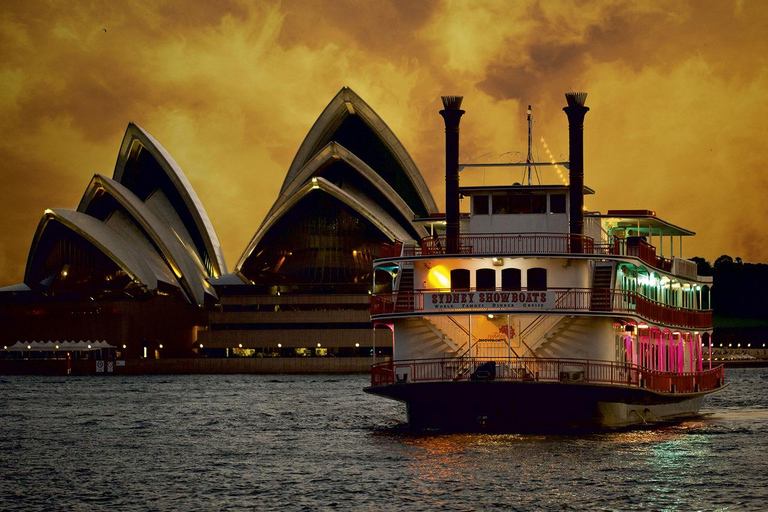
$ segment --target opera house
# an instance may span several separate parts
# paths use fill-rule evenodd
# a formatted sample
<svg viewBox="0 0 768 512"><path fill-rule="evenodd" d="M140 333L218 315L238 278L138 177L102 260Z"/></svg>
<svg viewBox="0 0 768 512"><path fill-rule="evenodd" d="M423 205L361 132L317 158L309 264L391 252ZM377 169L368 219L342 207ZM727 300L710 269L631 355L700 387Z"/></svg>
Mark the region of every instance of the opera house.
<svg viewBox="0 0 768 512"><path fill-rule="evenodd" d="M91 179L76 210L47 210L41 218L30 249L23 283L0 289L0 320L6 328L0 332L3 358L57 356L58 350L70 350L86 358L96 347L113 357L128 359L170 357L369 356L373 348L385 356L392 345L389 329L372 329L369 312L373 260L380 256L382 244L400 240L418 240L428 235L427 223L436 218L437 207L414 161L382 119L352 89L342 88L323 111L296 152L278 196L235 266L228 271L214 227L192 186L167 150L147 132L133 123L128 125L111 178L98 174ZM394 275L376 279L386 287Z"/></svg>

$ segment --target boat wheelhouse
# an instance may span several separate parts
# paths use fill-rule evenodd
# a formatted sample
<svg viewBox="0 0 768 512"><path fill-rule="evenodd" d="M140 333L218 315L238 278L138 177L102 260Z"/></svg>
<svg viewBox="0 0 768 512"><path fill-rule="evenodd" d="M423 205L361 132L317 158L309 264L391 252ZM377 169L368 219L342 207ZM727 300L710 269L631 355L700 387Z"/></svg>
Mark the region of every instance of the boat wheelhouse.
<svg viewBox="0 0 768 512"><path fill-rule="evenodd" d="M583 196L595 192L583 184L582 129L586 94L576 93L567 96L570 139L569 185L458 186L458 120L463 112L455 97L444 98L446 126L446 228L417 241L405 241L385 247L375 264L371 312L374 329L388 328L392 333L393 359L373 365L368 392L406 402L410 424L417 427L472 429L537 429L579 426L622 426L696 415L706 394L724 387L723 367L712 368L712 314L709 297L711 277L698 275L696 263L682 257L683 239L695 233L663 220L649 210L610 210L605 214L584 211ZM463 218L458 214L459 193L470 202L470 215Z"/></svg>

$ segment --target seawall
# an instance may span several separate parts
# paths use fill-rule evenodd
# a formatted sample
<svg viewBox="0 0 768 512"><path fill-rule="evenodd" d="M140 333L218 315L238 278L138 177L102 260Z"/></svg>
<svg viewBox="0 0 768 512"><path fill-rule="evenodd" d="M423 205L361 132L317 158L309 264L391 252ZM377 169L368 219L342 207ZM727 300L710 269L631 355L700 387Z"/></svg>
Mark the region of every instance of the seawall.
<svg viewBox="0 0 768 512"><path fill-rule="evenodd" d="M63 359L53 360L0 360L0 375L147 375L196 374L342 374L369 373L372 362L371 357L308 357L304 358L227 358L146 359L108 360L103 361L91 360L76 360L68 361ZM376 359L379 363L385 359Z"/></svg>

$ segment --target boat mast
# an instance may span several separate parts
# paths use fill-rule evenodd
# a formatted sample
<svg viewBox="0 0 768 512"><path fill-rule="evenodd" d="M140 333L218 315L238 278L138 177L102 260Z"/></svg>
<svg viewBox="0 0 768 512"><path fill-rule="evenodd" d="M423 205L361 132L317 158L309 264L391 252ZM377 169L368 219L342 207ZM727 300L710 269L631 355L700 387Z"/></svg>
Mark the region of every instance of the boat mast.
<svg viewBox="0 0 768 512"><path fill-rule="evenodd" d="M528 186L532 185L532 165L533 161L532 152L532 109L531 105L528 105L527 113L528 131L528 151L526 159L526 163L528 182Z"/></svg>

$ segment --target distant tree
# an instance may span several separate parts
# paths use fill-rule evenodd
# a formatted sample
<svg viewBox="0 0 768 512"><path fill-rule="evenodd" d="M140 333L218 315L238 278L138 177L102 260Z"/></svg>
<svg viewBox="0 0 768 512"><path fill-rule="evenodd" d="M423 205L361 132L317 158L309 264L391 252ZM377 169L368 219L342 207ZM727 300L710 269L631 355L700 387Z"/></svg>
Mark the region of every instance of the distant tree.
<svg viewBox="0 0 768 512"><path fill-rule="evenodd" d="M712 266L709 261L701 257L693 257L689 259L697 264L697 271L698 275L707 276L712 275Z"/></svg>
<svg viewBox="0 0 768 512"><path fill-rule="evenodd" d="M741 257L736 257L735 262L739 265L743 265L743 261Z"/></svg>
<svg viewBox="0 0 768 512"><path fill-rule="evenodd" d="M713 264L713 268L716 270L724 265L731 264L733 263L733 258L728 255L724 254L717 258Z"/></svg>

